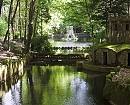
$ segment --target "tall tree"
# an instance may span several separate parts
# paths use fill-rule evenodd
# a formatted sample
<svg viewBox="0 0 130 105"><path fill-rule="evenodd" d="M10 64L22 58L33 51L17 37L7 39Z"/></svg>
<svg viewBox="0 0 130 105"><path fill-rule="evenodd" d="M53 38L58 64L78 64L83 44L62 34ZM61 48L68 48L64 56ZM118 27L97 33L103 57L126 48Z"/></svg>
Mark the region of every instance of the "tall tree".
<svg viewBox="0 0 130 105"><path fill-rule="evenodd" d="M1 15L1 10L3 2L3 0L1 0L0 3L0 13Z"/></svg>
<svg viewBox="0 0 130 105"><path fill-rule="evenodd" d="M3 44L4 45L7 39L8 36L8 50L9 48L10 33L10 27L12 30L13 38L14 40L14 20L17 10L18 5L20 0L17 0L17 2L15 7L14 12L12 12L13 10L13 0L11 0L10 5L10 7L8 19L8 28L4 39Z"/></svg>
<svg viewBox="0 0 130 105"><path fill-rule="evenodd" d="M8 36L8 51L9 49L9 38L10 40L9 36L10 38L10 33L11 21L12 9L13 9L12 5L13 7L13 0L11 0L10 5L8 18L8 28L6 32L6 34L4 40L2 44L4 45L6 41L6 40Z"/></svg>
<svg viewBox="0 0 130 105"><path fill-rule="evenodd" d="M43 22L48 22L48 21L50 18L49 11L49 7L48 7L50 2L48 1L50 0L35 0L30 3L29 16L29 20L28 31L27 44L26 48L27 46L26 52L29 52L29 50L31 47L31 43L32 37L36 36L36 34L39 34L41 37L43 33ZM40 33L37 32L40 30Z"/></svg>
<svg viewBox="0 0 130 105"><path fill-rule="evenodd" d="M13 16L11 18L11 25L13 38L14 40L14 35L15 37L14 32L14 21L17 10L19 3L20 0L17 0L17 1L14 11Z"/></svg>
<svg viewBox="0 0 130 105"><path fill-rule="evenodd" d="M31 41L33 33L33 21L34 17L35 7L36 0L32 0L30 3L29 14L29 18L28 31L27 43L26 48L26 53L28 53L31 47Z"/></svg>
<svg viewBox="0 0 130 105"><path fill-rule="evenodd" d="M28 13L27 8L28 0L25 0L25 11L24 15L25 13L24 17L25 15L24 20L25 20L24 25L24 44L26 47L26 43L27 31L27 11Z"/></svg>
<svg viewBox="0 0 130 105"><path fill-rule="evenodd" d="M22 36L22 28L21 24L22 26L21 21L22 21L21 18L21 3L19 1L19 25L20 29L19 27L20 36L20 40Z"/></svg>
<svg viewBox="0 0 130 105"><path fill-rule="evenodd" d="M49 4L50 4L49 0L41 0L43 1L39 0L40 2L37 3L37 8L38 12L35 14L39 14L36 16L39 16L35 18L39 20L37 20L35 21L41 24L37 24L38 28L40 31L40 36L43 36L43 25L44 21L46 24L50 18L51 18L49 12Z"/></svg>

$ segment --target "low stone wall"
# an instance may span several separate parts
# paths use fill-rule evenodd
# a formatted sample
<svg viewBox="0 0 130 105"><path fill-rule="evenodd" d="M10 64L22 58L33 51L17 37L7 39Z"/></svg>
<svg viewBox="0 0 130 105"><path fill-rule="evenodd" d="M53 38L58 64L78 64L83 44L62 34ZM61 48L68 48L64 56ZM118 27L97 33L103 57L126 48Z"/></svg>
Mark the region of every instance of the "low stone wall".
<svg viewBox="0 0 130 105"><path fill-rule="evenodd" d="M28 68L24 68L29 61L32 60L32 57L30 53L28 55L27 53L25 57L21 59L21 58L14 59L8 58L4 60L0 63L0 99L11 87L11 86L18 82L19 79L22 75L23 77L24 71L25 70Z"/></svg>
<svg viewBox="0 0 130 105"><path fill-rule="evenodd" d="M107 65L114 65L115 64L116 56L116 52L113 51L113 50L106 48L102 48L95 51L95 63L99 65L104 65L104 59L103 52L106 52L107 54L107 58L106 59Z"/></svg>
<svg viewBox="0 0 130 105"><path fill-rule="evenodd" d="M103 65L116 66L120 65L121 66L130 66L130 62L129 57L130 53L130 49L126 49L119 52L116 52L110 49L106 48L101 48L95 51L95 63L99 65ZM106 53L106 57L104 56L103 55L104 51ZM103 63L106 62L106 64Z"/></svg>
<svg viewBox="0 0 130 105"><path fill-rule="evenodd" d="M4 63L0 65L0 82L3 82L7 80L12 77L15 73L21 73L21 72L23 69L25 62L25 60L21 59L14 60L10 59L6 59L8 60L4 60L3 62Z"/></svg>

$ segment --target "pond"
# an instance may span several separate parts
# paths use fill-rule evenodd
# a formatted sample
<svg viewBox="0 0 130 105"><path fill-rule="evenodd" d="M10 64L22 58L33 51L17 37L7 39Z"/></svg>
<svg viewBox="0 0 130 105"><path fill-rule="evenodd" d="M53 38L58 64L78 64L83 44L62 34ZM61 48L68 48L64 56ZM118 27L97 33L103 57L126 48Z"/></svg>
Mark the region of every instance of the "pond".
<svg viewBox="0 0 130 105"><path fill-rule="evenodd" d="M93 42L84 42L80 43L82 42L69 41L59 41L49 40L53 47L88 47L93 44L91 43Z"/></svg>
<svg viewBox="0 0 130 105"><path fill-rule="evenodd" d="M103 89L105 82L105 75L89 73L87 74L83 72L77 72L77 70L76 66L69 66L65 65L67 66L33 66L26 69L22 76L22 77L17 78L17 81L15 80L16 78L12 80L13 84L8 84L6 83L5 87L8 88L1 98L0 103L0 105L111 105L104 101L103 96Z"/></svg>
<svg viewBox="0 0 130 105"><path fill-rule="evenodd" d="M56 50L57 55L58 54L61 53L65 54L63 53L68 54L72 54L76 53L80 54L83 53L87 53L87 50L82 50L82 47L89 48L92 44L92 42L84 42L80 43L82 42L68 41L59 41L49 40L52 45L52 47L78 47L78 50L72 49L58 50L60 49Z"/></svg>

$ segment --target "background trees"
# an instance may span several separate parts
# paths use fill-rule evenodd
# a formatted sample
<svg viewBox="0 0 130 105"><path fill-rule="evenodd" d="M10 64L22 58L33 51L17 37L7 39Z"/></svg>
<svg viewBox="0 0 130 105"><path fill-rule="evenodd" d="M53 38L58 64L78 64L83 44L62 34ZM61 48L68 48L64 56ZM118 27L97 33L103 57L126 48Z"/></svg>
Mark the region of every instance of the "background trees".
<svg viewBox="0 0 130 105"><path fill-rule="evenodd" d="M0 16L4 19L1 21L7 21L8 24L7 31L6 31L3 43L4 46L7 46L8 50L9 48L9 42L6 42L12 39L15 40L17 38L19 38L20 41L23 41L24 38L24 43L26 47L26 52L28 52L30 50L31 46L31 41L33 37L41 34L41 36L43 32L42 31L43 25L42 27L43 22L47 22L50 17L49 14L49 9L48 7L49 1L45 0L4 0L4 4L2 8L2 16ZM4 14L7 13L8 15ZM23 8L20 7L22 6ZM39 32L40 29L40 34ZM9 6L6 6L7 5ZM4 18L3 17L4 15Z"/></svg>
<svg viewBox="0 0 130 105"><path fill-rule="evenodd" d="M83 28L83 30L87 32L91 32L91 36L93 33L95 37L100 39L105 38L105 39L107 38L108 18L108 13L119 14L128 14L129 10L129 5L128 0L117 0L119 1L113 0L80 0L71 0L71 2L67 2L64 6L64 10L62 11L66 11L62 13L64 13L64 23L68 24L66 25L71 25L71 24L75 27L79 27L79 26Z"/></svg>
<svg viewBox="0 0 130 105"><path fill-rule="evenodd" d="M3 30L0 34L5 36L3 43L3 44L7 45L7 39L13 39L19 38L20 41L24 41L24 45L26 46L26 52L30 52L29 51L31 47L31 42L32 38L37 36L52 35L55 33L65 33L65 29L67 25L73 25L75 29L76 28L81 28L83 33L84 32L91 32L91 36L93 33L95 37L96 35L96 39L102 39L106 37L107 37L107 27L108 22L107 17L108 19L108 13L112 13L116 14L116 13L120 14L120 13L124 14L128 14L130 12L129 7L129 0L117 0L119 1L113 0L63 0L2 0L1 4L0 2L1 16L0 24L4 23L3 27L7 27L7 28L1 28L0 31ZM5 34L5 29L7 29L6 32Z"/></svg>

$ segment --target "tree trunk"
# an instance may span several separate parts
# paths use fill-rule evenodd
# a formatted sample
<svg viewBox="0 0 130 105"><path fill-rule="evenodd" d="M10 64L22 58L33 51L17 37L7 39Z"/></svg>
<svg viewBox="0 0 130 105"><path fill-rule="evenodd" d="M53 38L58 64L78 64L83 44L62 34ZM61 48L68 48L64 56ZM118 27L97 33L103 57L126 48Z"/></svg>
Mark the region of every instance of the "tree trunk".
<svg viewBox="0 0 130 105"><path fill-rule="evenodd" d="M38 11L37 9L36 14L34 25L34 29L33 33L34 37L36 36L36 32L37 24L36 25L38 16Z"/></svg>
<svg viewBox="0 0 130 105"><path fill-rule="evenodd" d="M13 0L11 0L10 5L9 13L8 18L8 29L7 29L5 37L3 43L2 44L3 46L6 42L7 36L8 38L8 51L9 49L9 40L10 28L11 20L12 10Z"/></svg>
<svg viewBox="0 0 130 105"><path fill-rule="evenodd" d="M17 0L17 2L14 12L13 17L11 19L11 24L12 30L13 38L14 40L14 23L13 25L15 17L17 10L18 5L20 0Z"/></svg>
<svg viewBox="0 0 130 105"><path fill-rule="evenodd" d="M28 36L26 48L26 53L28 53L31 47L31 42L33 30L33 21L35 8L35 4L36 0L32 0L30 4L29 14L29 18L28 31Z"/></svg>
<svg viewBox="0 0 130 105"><path fill-rule="evenodd" d="M28 0L25 0L25 9L26 7L25 14L25 24L24 28L25 26L24 33L24 44L26 47L26 40L27 28L27 8Z"/></svg>
<svg viewBox="0 0 130 105"><path fill-rule="evenodd" d="M20 14L21 10L21 6L19 1L19 20L20 32L20 41L22 37L22 33L21 20L21 15Z"/></svg>
<svg viewBox="0 0 130 105"><path fill-rule="evenodd" d="M91 27L92 39L93 46L92 47L92 62L95 63L95 56L94 52L95 48L94 50L95 45L94 38L94 24L92 23Z"/></svg>
<svg viewBox="0 0 130 105"><path fill-rule="evenodd" d="M42 15L41 16L41 37L43 33L42 32L43 28L42 30L42 21L43 23ZM41 9L41 14L42 14L42 10Z"/></svg>
<svg viewBox="0 0 130 105"><path fill-rule="evenodd" d="M8 44L10 39L9 40L10 35L9 37L10 31L10 26L12 26L12 31L13 37L14 39L14 34L13 23L16 13L18 5L18 4L20 0L17 0L17 3L15 8L14 13L11 19L12 11L13 0L11 0L9 13L8 20L8 28L4 39L3 44L4 45L7 39L7 35L8 37ZM9 43L8 45L8 50L9 48Z"/></svg>
<svg viewBox="0 0 130 105"><path fill-rule="evenodd" d="M0 5L0 16L1 14L1 10L3 2L3 0L1 0Z"/></svg>

